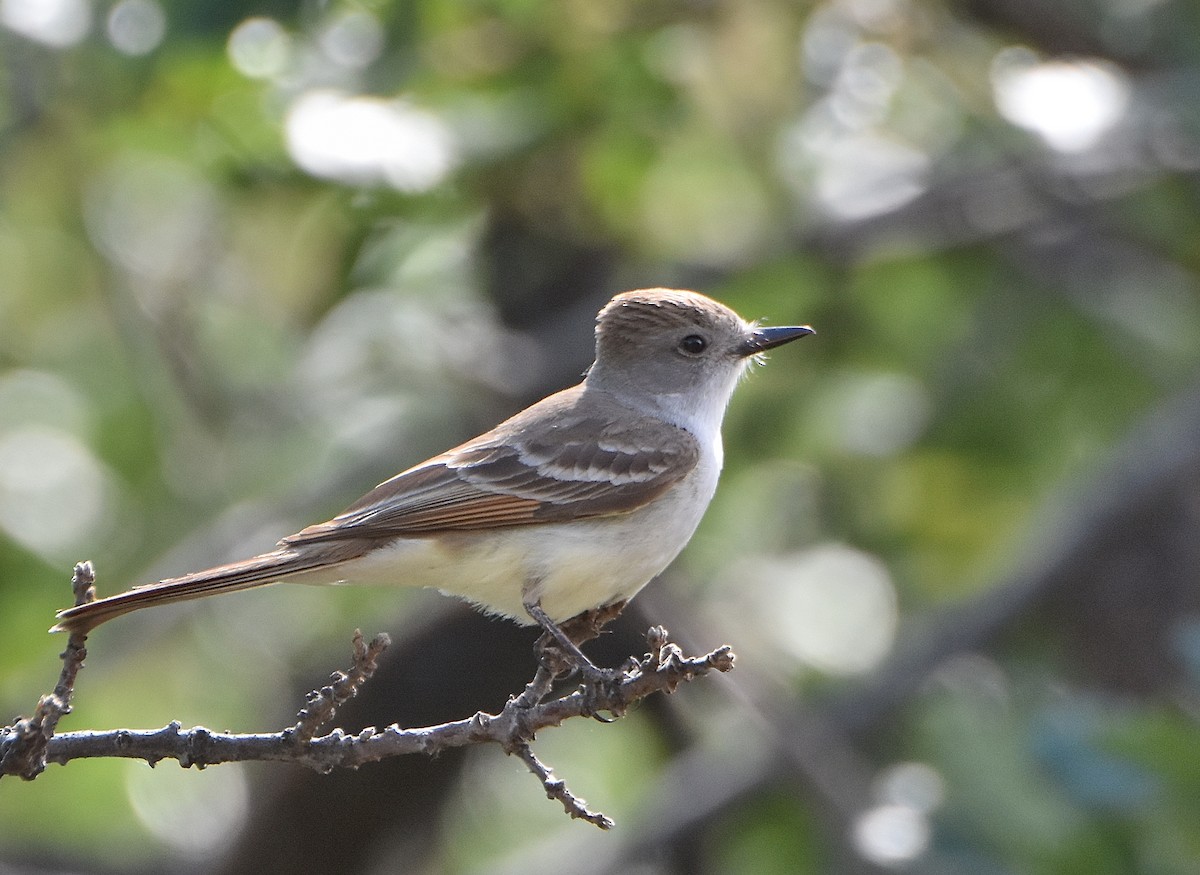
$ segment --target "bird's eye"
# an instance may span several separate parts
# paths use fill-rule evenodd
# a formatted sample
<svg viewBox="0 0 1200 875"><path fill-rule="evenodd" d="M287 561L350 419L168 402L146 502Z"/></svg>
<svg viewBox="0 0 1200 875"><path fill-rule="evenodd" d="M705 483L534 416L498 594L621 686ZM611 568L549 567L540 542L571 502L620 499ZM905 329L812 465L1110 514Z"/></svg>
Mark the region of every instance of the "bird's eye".
<svg viewBox="0 0 1200 875"><path fill-rule="evenodd" d="M707 348L708 342L703 336L693 334L685 337L680 341L679 348L684 352L691 355L697 355L703 352Z"/></svg>

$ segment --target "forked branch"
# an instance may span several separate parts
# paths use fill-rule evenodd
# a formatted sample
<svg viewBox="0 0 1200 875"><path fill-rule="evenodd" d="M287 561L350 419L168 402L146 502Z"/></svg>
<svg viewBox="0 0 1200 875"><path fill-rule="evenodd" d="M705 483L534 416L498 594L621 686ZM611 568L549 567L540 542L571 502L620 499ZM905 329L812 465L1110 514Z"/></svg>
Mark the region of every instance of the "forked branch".
<svg viewBox="0 0 1200 875"><path fill-rule="evenodd" d="M540 664L534 678L496 714L479 712L469 718L433 726L407 729L394 725L381 729L369 727L351 735L336 727L322 736L317 733L334 719L338 709L370 679L389 640L382 633L369 643L355 630L352 668L334 673L329 684L309 693L294 725L273 733L217 733L199 726L184 730L178 721L156 730L118 730L54 733L59 719L69 711L76 678L86 656L85 635L72 634L65 652L63 672L53 693L43 697L33 715L0 729L0 777L14 774L31 781L51 762L64 764L74 759L106 757L141 759L152 765L167 758L199 768L226 762L269 761L293 762L324 772L414 753L432 755L451 748L491 742L520 757L541 782L549 798L558 800L569 815L608 829L613 821L591 810L535 756L530 745L539 731L579 716L623 716L634 703L656 692L673 692L677 686L715 670L725 672L733 668L734 655L727 645L699 657L685 657L660 626L647 632L647 652L630 660L606 682L584 683L561 695L553 695L554 682L567 673L566 663L553 642L541 639L536 646ZM624 605L613 605L584 614L562 626L579 643L594 638ZM89 562L76 566L74 585L77 605L94 597L94 574Z"/></svg>

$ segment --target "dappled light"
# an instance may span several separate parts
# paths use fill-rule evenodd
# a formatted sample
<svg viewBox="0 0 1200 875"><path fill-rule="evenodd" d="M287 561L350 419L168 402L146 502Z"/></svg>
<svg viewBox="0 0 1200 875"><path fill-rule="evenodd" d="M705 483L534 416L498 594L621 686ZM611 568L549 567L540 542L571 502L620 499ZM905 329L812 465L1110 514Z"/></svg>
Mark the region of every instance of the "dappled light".
<svg viewBox="0 0 1200 875"><path fill-rule="evenodd" d="M85 196L85 218L91 242L119 268L150 282L146 288L149 295L170 293L172 283L191 279L205 267L220 205L208 181L186 164L143 153L131 153L119 157L111 166L96 174Z"/></svg>
<svg viewBox="0 0 1200 875"><path fill-rule="evenodd" d="M888 569L877 558L838 544L819 545L801 553L762 558L753 565L739 564L730 569L730 601L742 602L742 620L748 624L743 634L757 638L807 667L834 675L849 675L872 671L888 656L893 645L897 622L897 597Z"/></svg>
<svg viewBox="0 0 1200 875"><path fill-rule="evenodd" d="M167 18L162 6L154 0L121 0L110 8L106 21L106 29L108 37L116 49L126 55L135 56L147 55L159 46L166 34Z"/></svg>
<svg viewBox="0 0 1200 875"><path fill-rule="evenodd" d="M318 37L318 44L330 60L342 66L354 69L365 68L378 58L384 47L384 32L381 24L375 16L366 10L356 9L340 12L326 24Z"/></svg>
<svg viewBox="0 0 1200 875"><path fill-rule="evenodd" d="M374 98L348 95L334 90L313 90L300 95L289 108L285 125L289 151L300 167L317 176L352 184L385 184L404 192L422 192L434 187L446 177L455 164L455 150L450 131L434 114L401 101L385 101Z"/></svg>
<svg viewBox="0 0 1200 875"><path fill-rule="evenodd" d="M0 374L0 532L50 562L60 562L82 543L104 535L115 508L116 491L109 473L86 442L91 435L91 405L76 387L52 372L14 369Z"/></svg>
<svg viewBox="0 0 1200 875"><path fill-rule="evenodd" d="M0 5L0 23L19 35L53 48L65 48L76 44L85 38L92 24L92 8L85 0L1 0Z"/></svg>
<svg viewBox="0 0 1200 875"><path fill-rule="evenodd" d="M250 801L248 784L240 764L209 770L199 782L190 779L194 776L180 770L148 769L130 763L125 770L125 787L133 812L153 838L186 860L204 860L225 849L233 840L235 831L246 818Z"/></svg>
<svg viewBox="0 0 1200 875"><path fill-rule="evenodd" d="M1083 151L1096 145L1124 116L1130 99L1129 86L1124 76L1113 65L1083 60L1043 62L1030 49L1010 48L997 54L991 65L996 103L1001 113L1011 121L1038 134L1054 149L1069 153Z"/></svg>
<svg viewBox="0 0 1200 875"><path fill-rule="evenodd" d="M279 22L266 17L252 17L243 21L230 32L226 48L230 62L237 71L248 77L266 79L277 77L288 69L292 49L290 37Z"/></svg>
<svg viewBox="0 0 1200 875"><path fill-rule="evenodd" d="M926 851L930 837L930 827L922 813L908 806L892 804L885 804L874 807L863 814L855 824L855 842L863 857L873 862L886 866L900 866L918 858Z"/></svg>
<svg viewBox="0 0 1200 875"><path fill-rule="evenodd" d="M30 425L0 431L0 527L15 541L50 560L59 560L78 544L98 535L108 508L105 470L87 448L70 434L55 429Z"/></svg>
<svg viewBox="0 0 1200 875"><path fill-rule="evenodd" d="M944 778L936 769L924 762L911 761L889 765L873 779L873 795L877 803L860 814L854 823L854 842L864 858L887 868L902 868L926 853L933 838L934 820L938 808L944 803L946 790Z"/></svg>

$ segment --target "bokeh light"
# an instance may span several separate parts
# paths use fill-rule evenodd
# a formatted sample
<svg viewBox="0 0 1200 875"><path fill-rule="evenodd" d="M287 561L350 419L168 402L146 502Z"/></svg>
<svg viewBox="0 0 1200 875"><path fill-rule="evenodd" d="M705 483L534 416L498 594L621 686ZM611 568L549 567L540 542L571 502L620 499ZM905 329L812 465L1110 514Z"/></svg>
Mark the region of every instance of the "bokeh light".
<svg viewBox="0 0 1200 875"><path fill-rule="evenodd" d="M1081 152L1093 146L1122 119L1131 98L1130 89L1125 77L1110 64L1085 60L1042 62L1030 49L1015 47L998 53L992 63L992 76L995 100L999 111L1012 122L1041 136L1051 148L1068 153Z"/></svg>
<svg viewBox="0 0 1200 875"><path fill-rule="evenodd" d="M330 59L341 66L354 69L364 68L378 58L384 47L384 32L379 20L367 10L351 9L339 12L326 24L319 34L318 41L321 48Z"/></svg>
<svg viewBox="0 0 1200 875"><path fill-rule="evenodd" d="M279 75L286 70L291 57L291 38L280 24L273 19L262 17L252 17L243 21L230 33L227 43L227 54L232 65L243 75L258 79L268 79Z"/></svg>
<svg viewBox="0 0 1200 875"><path fill-rule="evenodd" d="M91 6L84 0L0 0L0 23L22 36L54 48L62 49L76 44L83 40L91 27Z"/></svg>
<svg viewBox="0 0 1200 875"><path fill-rule="evenodd" d="M50 560L62 561L98 532L107 512L110 489L107 472L85 444L67 432L45 426L28 425L0 429L0 528L12 539Z"/></svg>
<svg viewBox="0 0 1200 875"><path fill-rule="evenodd" d="M352 95L332 89L319 89L304 93L294 101L286 115L287 148L300 167L313 175L346 183L361 185L385 184L402 191L421 192L435 187L452 171L456 162L456 151L449 128L433 113L418 108L407 102Z"/></svg>
<svg viewBox="0 0 1200 875"><path fill-rule="evenodd" d="M138 56L150 53L160 45L166 33L167 19L162 6L154 0L122 0L109 10L106 22L107 34L114 47L124 54Z"/></svg>
<svg viewBox="0 0 1200 875"><path fill-rule="evenodd" d="M232 843L249 810L250 795L242 766L236 762L209 769L198 775L190 770L171 768L150 769L144 763L134 762L127 765L125 787L133 811L151 835L186 859L209 859Z"/></svg>
<svg viewBox="0 0 1200 875"><path fill-rule="evenodd" d="M893 804L881 804L864 812L856 822L854 830L854 840L863 857L880 865L898 867L911 862L922 854L928 846L930 838L930 828L922 813L908 806Z"/></svg>
<svg viewBox="0 0 1200 875"><path fill-rule="evenodd" d="M136 276L152 281L152 285L140 287L152 298L170 292L169 283L186 279L206 264L207 245L216 220L217 202L209 185L194 169L182 163L146 153L129 153L118 158L96 176L87 195L85 206L88 232L93 242L114 264Z"/></svg>
<svg viewBox="0 0 1200 875"><path fill-rule="evenodd" d="M812 668L832 674L856 674L874 669L890 652L897 626L897 599L890 573L876 557L842 544L824 544L798 553L760 560L752 570L740 566L730 574L736 579L762 581L753 591L757 611L752 620L762 636L786 654Z"/></svg>

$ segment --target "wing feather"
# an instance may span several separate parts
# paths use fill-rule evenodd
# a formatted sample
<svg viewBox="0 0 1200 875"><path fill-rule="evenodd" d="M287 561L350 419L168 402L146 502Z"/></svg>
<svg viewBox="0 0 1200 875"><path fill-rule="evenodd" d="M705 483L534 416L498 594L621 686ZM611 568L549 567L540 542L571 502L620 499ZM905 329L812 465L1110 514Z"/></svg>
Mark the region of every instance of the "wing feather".
<svg viewBox="0 0 1200 875"><path fill-rule="evenodd" d="M332 520L308 528L280 542L285 545L350 538L390 538L523 525L623 513L645 505L687 475L697 464L700 452L697 440L687 431L617 404L606 396L584 398L583 391L578 387L548 398L486 434L385 481Z"/></svg>

